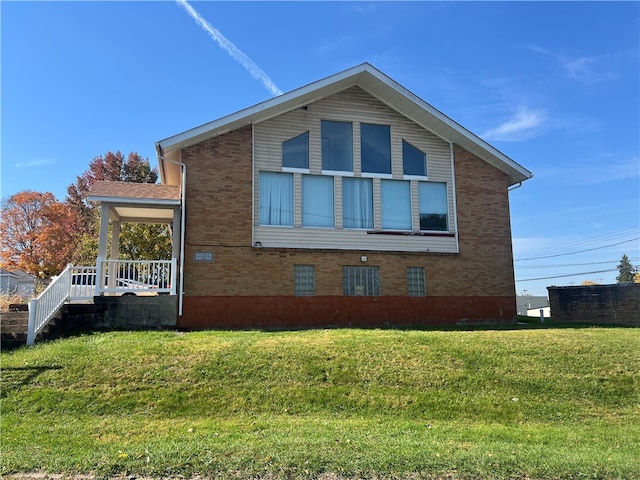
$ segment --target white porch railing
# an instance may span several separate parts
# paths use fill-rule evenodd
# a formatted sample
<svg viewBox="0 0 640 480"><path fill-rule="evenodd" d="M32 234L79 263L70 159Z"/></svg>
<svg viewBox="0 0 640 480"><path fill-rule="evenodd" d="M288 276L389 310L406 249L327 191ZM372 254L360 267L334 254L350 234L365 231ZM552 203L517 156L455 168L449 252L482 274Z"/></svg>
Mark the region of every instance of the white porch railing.
<svg viewBox="0 0 640 480"><path fill-rule="evenodd" d="M93 296L128 294L142 295L165 294L176 295L176 282L177 264L176 259L168 260L131 261L121 260L104 260L98 259L97 266L78 266L68 265L59 276L55 277L44 291L36 298L29 302L29 320L27 336L27 345L32 345L36 337L64 304L70 301L80 301L93 300Z"/></svg>
<svg viewBox="0 0 640 480"><path fill-rule="evenodd" d="M116 294L129 292L137 295L142 294L157 294L161 293L170 294L176 294L176 259L168 260L139 260L135 261L121 260L104 260L98 259L97 271L102 280L96 289L96 295L109 294Z"/></svg>
<svg viewBox="0 0 640 480"><path fill-rule="evenodd" d="M30 300L29 305L29 316L27 336L27 345L33 345L36 335L41 331L62 306L69 298L72 276L73 265L68 265L58 277L53 280L43 292L35 299Z"/></svg>

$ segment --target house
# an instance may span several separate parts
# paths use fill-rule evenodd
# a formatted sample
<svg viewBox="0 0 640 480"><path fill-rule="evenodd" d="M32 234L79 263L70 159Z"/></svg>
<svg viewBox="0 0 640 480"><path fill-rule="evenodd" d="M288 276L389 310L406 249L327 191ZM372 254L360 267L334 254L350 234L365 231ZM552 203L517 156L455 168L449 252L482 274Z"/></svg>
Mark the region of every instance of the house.
<svg viewBox="0 0 640 480"><path fill-rule="evenodd" d="M15 294L25 298L31 298L35 293L37 278L25 272L18 270L12 272L4 269L0 269L0 293L5 294Z"/></svg>
<svg viewBox="0 0 640 480"><path fill-rule="evenodd" d="M549 299L545 296L523 295L516 296L517 311L517 315L526 316L532 316L539 317L539 310L542 309L546 311L545 316L549 316Z"/></svg>
<svg viewBox="0 0 640 480"><path fill-rule="evenodd" d="M417 325L515 321L516 307L508 192L531 177L532 173L370 65L365 63L246 109L157 142L156 146L162 185L137 185L138 191L109 182L95 184L91 198L104 203L100 258L108 258L106 235L110 221L161 221L172 225L177 266L177 326L183 328L287 328L333 326Z"/></svg>

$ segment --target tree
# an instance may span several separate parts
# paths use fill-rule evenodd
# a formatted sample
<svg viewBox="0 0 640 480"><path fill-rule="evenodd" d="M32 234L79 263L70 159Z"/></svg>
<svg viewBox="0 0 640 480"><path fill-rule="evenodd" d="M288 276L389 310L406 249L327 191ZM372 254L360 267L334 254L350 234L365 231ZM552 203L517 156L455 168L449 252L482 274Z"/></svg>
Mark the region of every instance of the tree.
<svg viewBox="0 0 640 480"><path fill-rule="evenodd" d="M113 152L109 151L105 155L96 157L90 162L89 167L67 190L67 202L77 213L80 223L76 226L79 236L74 263L93 263L97 257L98 252L99 222L99 212L94 203L88 200L89 191L96 181L120 181L138 183L156 183L158 178L157 169L151 167L148 160L141 157L135 152L129 153L126 159L120 151ZM129 259L162 259L171 258L171 240L167 225L125 224L121 228L119 257Z"/></svg>
<svg viewBox="0 0 640 480"><path fill-rule="evenodd" d="M42 278L46 278L59 273L64 269L75 247L75 236L74 226L77 222L76 213L65 203L57 201L54 195L48 192L22 191L11 196L2 203L2 227L0 231L0 257L3 267L10 269L19 269Z"/></svg>
<svg viewBox="0 0 640 480"><path fill-rule="evenodd" d="M617 267L619 274L617 277L617 283L621 284L630 283L634 283L634 277L636 273L636 269L631 263L629 259L625 254L622 258L620 262Z"/></svg>

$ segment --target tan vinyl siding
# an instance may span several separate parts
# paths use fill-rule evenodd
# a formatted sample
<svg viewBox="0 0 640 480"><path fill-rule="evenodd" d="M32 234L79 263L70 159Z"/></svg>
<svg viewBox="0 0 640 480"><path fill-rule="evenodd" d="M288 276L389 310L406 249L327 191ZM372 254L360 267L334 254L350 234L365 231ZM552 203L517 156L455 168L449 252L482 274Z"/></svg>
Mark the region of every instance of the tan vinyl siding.
<svg viewBox="0 0 640 480"><path fill-rule="evenodd" d="M344 175L361 176L360 143L360 123L391 125L392 178L399 180L403 179L402 144L403 139L426 154L428 181L447 182L449 213L449 231L454 233L454 207L450 144L414 123L359 88L353 87L344 91L295 110L254 125L254 147L255 177L254 202L258 206L259 196L259 171L282 171L282 143L309 130L309 174L322 174L321 121L327 120L351 122L353 126L353 171ZM455 237L385 235L342 229L342 180L338 174L334 181L334 197L335 229L301 228L301 172L295 172L294 177L294 229L260 226L256 215L254 226L255 240L267 246L314 248L343 248L413 251L456 252L456 241ZM374 212L374 230L378 231L382 229L381 208L381 178L373 178ZM412 225L415 233L419 233L418 192L418 180L411 178Z"/></svg>

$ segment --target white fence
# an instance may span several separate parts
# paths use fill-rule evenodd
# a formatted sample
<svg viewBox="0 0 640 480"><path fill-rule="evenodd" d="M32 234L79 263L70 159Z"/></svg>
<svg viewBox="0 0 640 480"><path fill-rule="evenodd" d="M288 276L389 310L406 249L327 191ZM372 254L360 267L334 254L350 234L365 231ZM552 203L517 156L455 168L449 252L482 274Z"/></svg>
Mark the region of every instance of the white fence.
<svg viewBox="0 0 640 480"><path fill-rule="evenodd" d="M176 294L176 259L166 260L133 261L119 260L98 260L98 266L78 266L68 265L60 275L54 278L46 289L35 299L29 301L29 323L27 337L27 345L32 345L37 335L55 315L64 303L71 301L92 301L94 296L107 295L120 295L124 294L139 295Z"/></svg>

